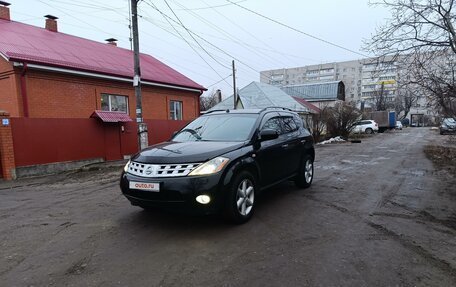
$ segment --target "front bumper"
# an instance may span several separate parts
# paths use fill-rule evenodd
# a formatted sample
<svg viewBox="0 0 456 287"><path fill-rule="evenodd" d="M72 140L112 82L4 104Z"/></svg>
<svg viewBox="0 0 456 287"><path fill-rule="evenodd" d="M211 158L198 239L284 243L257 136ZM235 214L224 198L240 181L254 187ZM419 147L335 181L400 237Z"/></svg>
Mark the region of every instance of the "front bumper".
<svg viewBox="0 0 456 287"><path fill-rule="evenodd" d="M440 127L440 132L443 133L456 133L456 128L448 127Z"/></svg>
<svg viewBox="0 0 456 287"><path fill-rule="evenodd" d="M128 173L122 173L121 178L120 185L123 195L130 201L132 205L144 207L155 207L173 211L189 213L206 214L216 213L221 209L225 195L224 189L221 183L221 174L217 174L208 176L191 176L160 178L149 178L136 176ZM159 183L160 189L158 192L135 189L129 187L131 181L143 183ZM207 204L202 204L196 201L197 195L207 195L211 197L211 202Z"/></svg>

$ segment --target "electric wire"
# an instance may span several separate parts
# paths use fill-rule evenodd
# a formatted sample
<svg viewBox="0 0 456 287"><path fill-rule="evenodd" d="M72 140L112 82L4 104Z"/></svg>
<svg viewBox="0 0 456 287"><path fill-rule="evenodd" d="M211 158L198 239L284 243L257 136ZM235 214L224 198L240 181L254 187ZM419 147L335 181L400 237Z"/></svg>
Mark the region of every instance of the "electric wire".
<svg viewBox="0 0 456 287"><path fill-rule="evenodd" d="M231 4L221 4L219 5L211 6L207 7L191 8L175 9L178 10L183 10L190 11L203 10L215 8L218 8L233 5ZM246 1L248 0L243 0L236 2L237 3L241 3Z"/></svg>
<svg viewBox="0 0 456 287"><path fill-rule="evenodd" d="M258 53L258 52L251 49L245 47L243 44L242 40L216 25L212 22L209 21L192 11L187 11L188 13L192 15L197 19L205 24L212 29L213 29L225 35L235 43L236 43L243 48L248 50L252 53L256 54L258 57L262 57L269 61L270 59L261 54ZM178 3L179 7L186 7ZM251 57L248 61L252 61ZM208 42L205 38L204 41ZM197 37L201 39L203 37Z"/></svg>
<svg viewBox="0 0 456 287"><path fill-rule="evenodd" d="M219 51L229 57L233 59L255 72L261 75L261 72L251 66L243 61L240 60L229 53L208 41L194 32L187 28L185 28L187 32L192 34L196 37L197 37L201 40ZM175 29L175 28L171 23L170 21L172 21L179 25L179 23L177 22L169 16L164 13L154 5L150 5L148 2L144 2L146 3L155 10L160 13L169 24ZM304 97L312 97L307 94L300 92L301 91L296 91L296 92ZM275 81L270 76L263 74L264 77L271 81ZM205 60L202 56L198 54L201 58L205 61ZM233 86L225 81L228 85L232 87ZM222 78L218 72L217 74L221 78ZM187 43L188 45L188 42L183 38ZM193 48L190 44L189 46L191 46L193 50Z"/></svg>
<svg viewBox="0 0 456 287"><path fill-rule="evenodd" d="M223 81L232 76L232 74L229 75L222 79L208 86L205 87L208 88L209 88L216 85L217 84Z"/></svg>
<svg viewBox="0 0 456 287"><path fill-rule="evenodd" d="M205 53L215 61L222 66L229 69L231 67L226 66L226 65L221 63L212 56L193 36L177 15L172 8L168 3L167 0L163 0L167 6L176 18L180 24L190 36Z"/></svg>
<svg viewBox="0 0 456 287"><path fill-rule="evenodd" d="M212 69L221 79L223 78L207 61L187 40L188 39L185 39L175 27L171 23L168 19L167 17L163 16L163 13L162 15L163 17L176 32L176 33L180 35L181 39L183 39L194 52ZM161 12L155 5L150 3L146 1L143 2L146 3L146 4L160 12ZM223 81L227 82L225 83L232 87L226 80Z"/></svg>
<svg viewBox="0 0 456 287"><path fill-rule="evenodd" d="M221 31L231 39L235 43L254 54L263 59L275 65L286 66L284 63L270 57L268 57L254 49L245 44L241 39L237 37L223 29L213 23L210 23L199 15L192 11L186 10L186 12L192 15L199 20L204 23L209 27ZM213 11L223 18L232 25L243 31L251 37L258 40L258 38L254 35L221 13L216 9L212 8ZM178 1L174 1L179 7L188 8L183 5L177 2ZM205 1L201 1L205 4L208 5Z"/></svg>
<svg viewBox="0 0 456 287"><path fill-rule="evenodd" d="M236 6L256 15L279 25L287 28L296 32L317 40L330 45L361 56L367 58L370 57L361 53L334 43L324 39L298 29L291 26L283 23L277 20L271 18L267 16L261 14L255 11L230 0L225 0L228 2Z"/></svg>
<svg viewBox="0 0 456 287"><path fill-rule="evenodd" d="M271 46L266 42L262 40L254 34L249 31L234 21L227 17L222 13L221 13L217 10L215 6L210 7L208 3L203 0L202 1L203 3L207 5L214 11L219 15L235 26L237 27L264 46L270 49L269 50L269 51L274 52L278 52ZM280 61L281 66L285 66L287 65ZM247 46L251 46L246 43L242 43ZM256 50L260 47L255 47ZM242 1L240 1L236 3L240 3Z"/></svg>
<svg viewBox="0 0 456 287"><path fill-rule="evenodd" d="M223 66L227 69L227 66L222 64L211 55L198 41L195 37L197 37L207 43L214 48L245 66L257 73L261 73L260 72L243 61L240 60L216 46L206 40L193 32L185 26L173 10L166 0L164 0L166 4L171 11L178 20L179 22L178 24L183 27L186 32L190 35L202 50L215 61ZM229 77L223 78L195 49L170 22L169 19L176 21L167 15L162 12L154 5L152 5L146 1L143 2L158 11L173 29L179 35L180 39L184 40L198 55L222 80L220 80L216 83L209 86L210 87L215 85L223 81L231 87L233 86L225 80ZM45 1L37 0L40 2L50 7L54 8L71 17L104 33L108 33L91 24L81 20L67 13L61 9L44 2ZM93 7L86 7L89 8L105 9L110 10L122 16L125 16L114 8L106 7L107 6L90 5ZM240 2L232 2L232 4L240 6L241 5L236 4ZM262 75L271 80L273 79L266 75ZM65 3L61 0L57 2ZM83 5L74 5L77 6L85 6ZM97 3L95 0L91 2Z"/></svg>

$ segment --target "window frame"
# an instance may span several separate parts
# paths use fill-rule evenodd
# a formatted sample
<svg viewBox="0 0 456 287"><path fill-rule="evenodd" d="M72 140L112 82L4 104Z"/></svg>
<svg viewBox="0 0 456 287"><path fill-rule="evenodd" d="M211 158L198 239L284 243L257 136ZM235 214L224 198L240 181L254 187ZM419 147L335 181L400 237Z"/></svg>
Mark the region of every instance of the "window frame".
<svg viewBox="0 0 456 287"><path fill-rule="evenodd" d="M169 111L169 119L172 120L183 120L183 101L175 100L169 100L169 105L168 103ZM180 105L180 119L177 115L176 117L176 103L179 103ZM172 104L172 108L171 106Z"/></svg>
<svg viewBox="0 0 456 287"><path fill-rule="evenodd" d="M101 101L100 99L101 105L101 109L102 111L115 112L123 112L129 115L129 96L116 94L105 93L101 93ZM112 110L112 97L121 97L125 98L126 108L126 110L125 111L121 110L115 111ZM108 100L108 110L103 110L102 102L104 96L107 96Z"/></svg>

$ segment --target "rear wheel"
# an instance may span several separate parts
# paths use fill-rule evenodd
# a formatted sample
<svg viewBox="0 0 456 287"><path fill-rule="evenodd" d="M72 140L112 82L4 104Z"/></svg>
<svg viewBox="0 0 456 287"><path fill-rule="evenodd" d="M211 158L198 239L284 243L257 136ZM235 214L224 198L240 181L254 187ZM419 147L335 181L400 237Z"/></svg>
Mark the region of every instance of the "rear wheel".
<svg viewBox="0 0 456 287"><path fill-rule="evenodd" d="M368 134L373 134L374 132L372 128L366 128L365 133Z"/></svg>
<svg viewBox="0 0 456 287"><path fill-rule="evenodd" d="M230 221L237 224L241 224L246 222L252 217L254 210L255 204L256 182L254 177L251 173L246 171L242 171L235 177L230 188L224 211L226 218Z"/></svg>
<svg viewBox="0 0 456 287"><path fill-rule="evenodd" d="M309 156L305 156L303 160L303 162L301 168L297 177L295 180L295 184L299 187L303 188L307 188L311 186L313 178L314 172L314 167L312 158Z"/></svg>

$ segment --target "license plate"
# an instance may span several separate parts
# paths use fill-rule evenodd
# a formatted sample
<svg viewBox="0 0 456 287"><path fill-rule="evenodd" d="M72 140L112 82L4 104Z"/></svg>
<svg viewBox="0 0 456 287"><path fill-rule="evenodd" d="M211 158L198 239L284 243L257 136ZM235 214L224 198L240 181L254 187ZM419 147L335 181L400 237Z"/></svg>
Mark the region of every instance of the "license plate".
<svg viewBox="0 0 456 287"><path fill-rule="evenodd" d="M156 192L160 191L160 187L159 183L153 183L135 182L130 182L129 185L130 189L136 189L141 190L152 191Z"/></svg>

